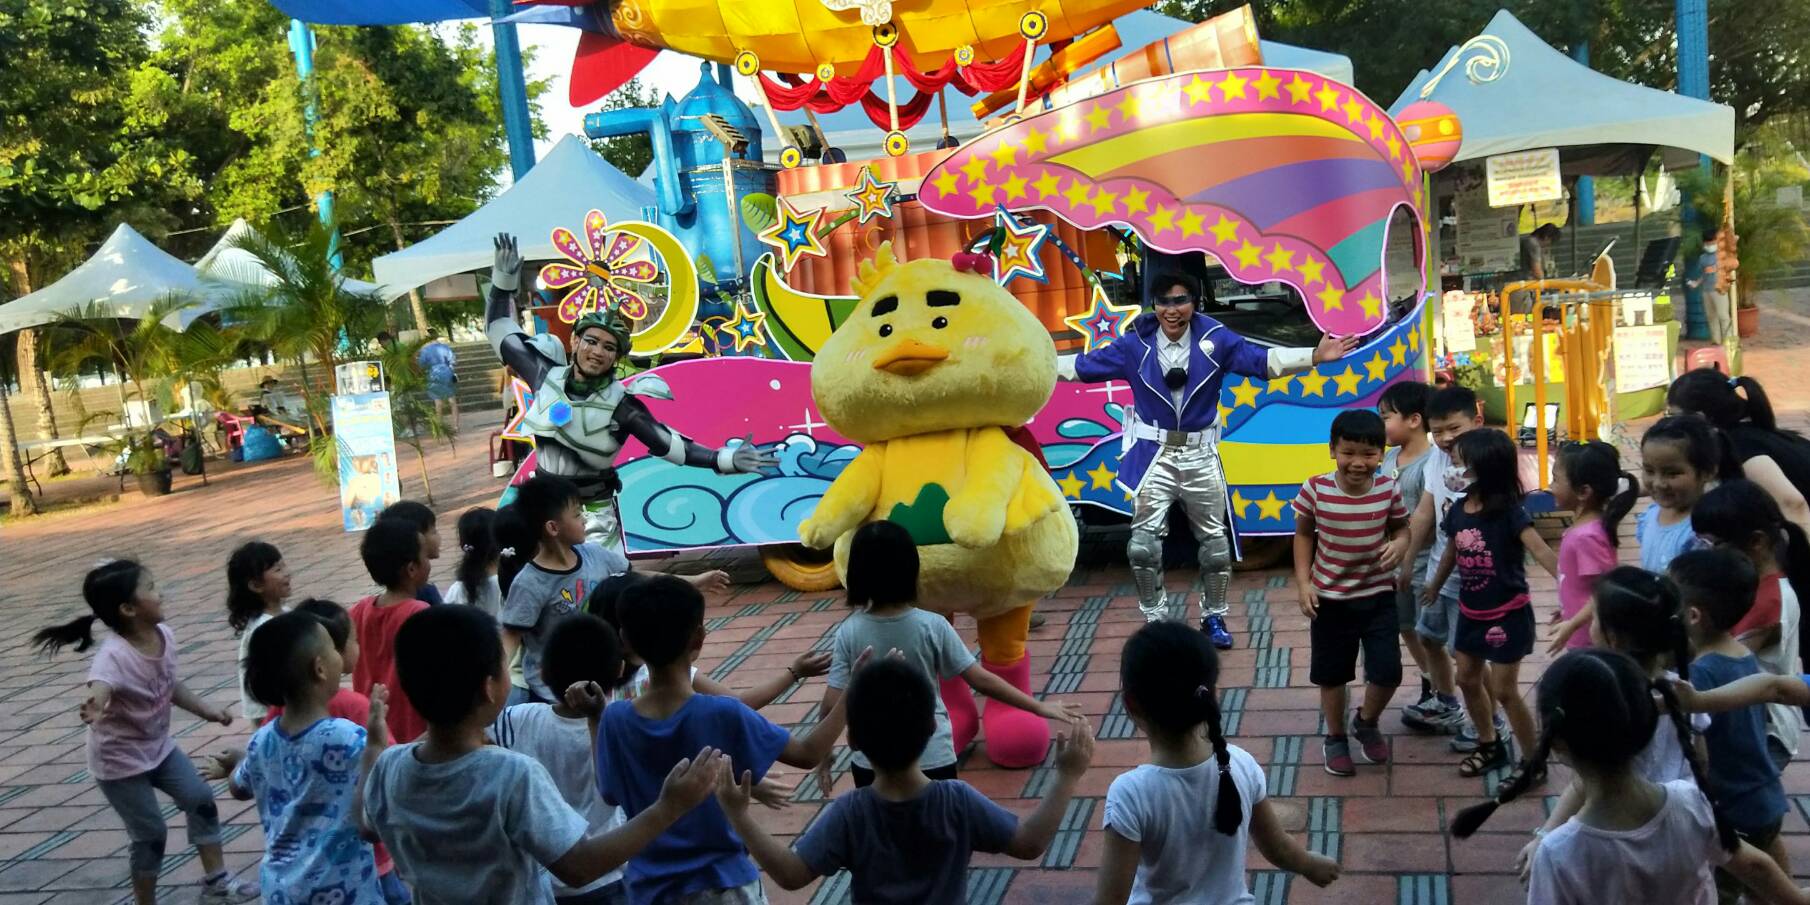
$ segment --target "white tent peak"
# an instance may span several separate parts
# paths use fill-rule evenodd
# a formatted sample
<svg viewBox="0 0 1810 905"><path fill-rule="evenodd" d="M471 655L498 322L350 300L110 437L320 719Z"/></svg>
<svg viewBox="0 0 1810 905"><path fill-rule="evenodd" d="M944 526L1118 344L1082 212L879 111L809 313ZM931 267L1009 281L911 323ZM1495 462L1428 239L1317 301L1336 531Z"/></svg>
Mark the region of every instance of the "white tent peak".
<svg viewBox="0 0 1810 905"><path fill-rule="evenodd" d="M601 210L609 221L644 219L655 205L654 193L608 163L580 137L568 134L535 166L516 183L459 222L410 247L375 259L372 268L387 297L397 296L441 277L490 268L495 234L506 232L517 236L523 260L555 259L561 256L550 241L554 227L579 228L590 209Z"/></svg>
<svg viewBox="0 0 1810 905"><path fill-rule="evenodd" d="M199 303L204 295L194 268L157 247L130 226L122 223L89 259L52 284L13 301L0 306L0 334L51 323L61 316L77 316L95 304L119 318L140 318L159 301L172 296L187 296ZM183 330L206 309L198 303L166 316L166 325Z"/></svg>

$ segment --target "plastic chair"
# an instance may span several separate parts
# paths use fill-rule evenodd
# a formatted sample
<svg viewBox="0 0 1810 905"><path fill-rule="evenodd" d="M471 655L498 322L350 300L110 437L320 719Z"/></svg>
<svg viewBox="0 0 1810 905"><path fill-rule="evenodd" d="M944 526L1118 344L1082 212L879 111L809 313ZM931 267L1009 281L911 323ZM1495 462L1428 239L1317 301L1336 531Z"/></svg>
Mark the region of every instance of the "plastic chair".
<svg viewBox="0 0 1810 905"><path fill-rule="evenodd" d="M215 417L216 425L224 433L228 452L242 446L245 427L255 424L255 420L248 417L234 415L226 412L216 412Z"/></svg>
<svg viewBox="0 0 1810 905"><path fill-rule="evenodd" d="M1723 374L1728 374L1729 370L1726 351L1720 344L1714 344L1691 350L1686 357L1686 371L1707 367L1711 367Z"/></svg>

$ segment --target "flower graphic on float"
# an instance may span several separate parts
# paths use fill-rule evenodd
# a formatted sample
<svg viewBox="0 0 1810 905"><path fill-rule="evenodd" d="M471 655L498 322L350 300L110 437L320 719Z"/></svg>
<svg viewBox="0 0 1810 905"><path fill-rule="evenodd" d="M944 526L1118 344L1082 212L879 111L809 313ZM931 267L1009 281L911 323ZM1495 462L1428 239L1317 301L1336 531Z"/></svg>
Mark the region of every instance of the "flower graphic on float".
<svg viewBox="0 0 1810 905"><path fill-rule="evenodd" d="M585 216L583 244L569 229L558 227L551 232L552 243L566 261L546 264L539 272L539 283L545 289L568 289L557 308L559 319L569 324L594 311L615 311L632 321L648 316L648 302L631 285L652 282L660 270L646 253L646 242L641 237L623 232L611 232L601 211L593 209Z"/></svg>

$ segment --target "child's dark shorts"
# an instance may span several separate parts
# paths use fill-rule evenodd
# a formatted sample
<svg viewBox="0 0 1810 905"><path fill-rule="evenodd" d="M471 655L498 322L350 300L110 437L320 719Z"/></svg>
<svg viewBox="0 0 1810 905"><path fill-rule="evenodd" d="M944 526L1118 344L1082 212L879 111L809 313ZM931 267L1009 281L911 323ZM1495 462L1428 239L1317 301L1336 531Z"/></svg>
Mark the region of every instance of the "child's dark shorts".
<svg viewBox="0 0 1810 905"><path fill-rule="evenodd" d="M1492 620L1479 620L1460 612L1453 650L1493 663L1517 663L1533 652L1536 636L1535 620L1532 606L1523 606Z"/></svg>
<svg viewBox="0 0 1810 905"><path fill-rule="evenodd" d="M1317 614L1310 624L1311 657L1309 678L1312 684L1323 687L1343 686L1353 681L1360 647L1363 655L1365 680L1368 684L1383 687L1398 687L1403 676L1397 622L1396 593L1392 590L1366 597L1347 599L1320 598Z"/></svg>

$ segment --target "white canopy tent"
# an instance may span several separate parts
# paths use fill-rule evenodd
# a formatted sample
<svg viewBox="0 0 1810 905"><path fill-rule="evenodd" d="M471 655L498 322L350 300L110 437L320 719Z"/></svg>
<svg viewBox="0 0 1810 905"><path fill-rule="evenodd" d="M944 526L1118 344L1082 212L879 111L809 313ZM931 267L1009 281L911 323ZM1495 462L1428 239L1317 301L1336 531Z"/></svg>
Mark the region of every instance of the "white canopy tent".
<svg viewBox="0 0 1810 905"><path fill-rule="evenodd" d="M195 268L158 248L129 225L121 224L89 259L49 286L0 306L0 335L52 323L61 316L79 316L95 305L114 317L140 319L159 301L174 296L186 296L200 303L167 315L165 325L182 330L208 310L209 289L204 287Z"/></svg>
<svg viewBox="0 0 1810 905"><path fill-rule="evenodd" d="M1415 101L1430 100L1445 104L1459 116L1464 136L1455 161L1473 160L1521 150L1595 146L1592 151L1560 154L1566 174L1598 175L1631 170L1631 154L1644 155L1646 147L1663 149L1669 167L1692 165L1700 153L1727 164L1734 154L1734 112L1731 107L1614 79L1595 71L1549 46L1506 10L1499 11L1475 40L1449 50L1434 69L1421 72L1389 109L1393 116ZM1492 79L1470 77L1472 59L1499 58L1499 75ZM1491 67L1482 64L1476 72L1486 78ZM1438 80L1429 93L1424 87L1437 76Z"/></svg>
<svg viewBox="0 0 1810 905"><path fill-rule="evenodd" d="M517 236L524 260L540 260L560 257L550 238L554 227L572 228L582 223L590 209L600 209L610 221L646 219L655 204L654 192L617 170L575 135L567 135L528 173L500 195L455 224L410 247L375 259L372 268L385 296L393 298L440 277L489 268L493 255L493 236L504 231Z"/></svg>
<svg viewBox="0 0 1810 905"><path fill-rule="evenodd" d="M241 291L268 288L276 283L276 277L250 252L236 245L246 235L259 235L243 218L235 219L218 241L193 265L209 295L230 295ZM359 293L378 293L381 287L373 283L345 277L342 286L348 291Z"/></svg>

